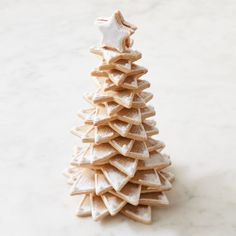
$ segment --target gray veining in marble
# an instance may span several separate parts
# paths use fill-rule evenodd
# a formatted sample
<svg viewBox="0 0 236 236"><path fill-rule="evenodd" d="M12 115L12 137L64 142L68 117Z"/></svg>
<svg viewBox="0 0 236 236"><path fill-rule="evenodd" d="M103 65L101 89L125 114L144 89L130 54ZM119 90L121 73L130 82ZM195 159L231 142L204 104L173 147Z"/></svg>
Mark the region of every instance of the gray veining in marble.
<svg viewBox="0 0 236 236"><path fill-rule="evenodd" d="M118 1L42 0L0 0L0 151L1 156L0 173L0 235L7 236L23 235L28 236L73 236L78 235L97 236L142 235L177 236L236 236L236 154L235 150L236 134L236 43L236 1L204 0L195 1L181 0ZM121 216L97 224L90 219L79 219L74 216L78 200L69 196L69 189L61 172L67 165L71 158L73 146L79 141L68 132L77 122L76 113L79 109L89 107L82 99L82 93L95 90L95 83L89 75L90 71L99 64L99 60L88 52L89 47L99 41L99 33L92 23L97 16L109 16L117 8L122 10L127 19L139 26L135 39L134 47L143 53L143 58L139 63L149 69L149 73L144 77L152 83L151 91L156 95L150 104L156 107L160 137L167 145L166 152L171 155L177 180L173 191L168 194L172 205L167 209L156 210L153 214L154 222L150 227L132 222Z"/></svg>

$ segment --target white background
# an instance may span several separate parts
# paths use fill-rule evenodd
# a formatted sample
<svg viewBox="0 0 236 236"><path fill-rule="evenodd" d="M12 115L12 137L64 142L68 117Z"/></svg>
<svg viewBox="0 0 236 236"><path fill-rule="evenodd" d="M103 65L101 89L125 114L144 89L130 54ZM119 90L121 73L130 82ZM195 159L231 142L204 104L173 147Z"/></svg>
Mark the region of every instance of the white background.
<svg viewBox="0 0 236 236"><path fill-rule="evenodd" d="M235 70L236 62L236 1L224 0L178 0L121 1L37 0L6 1L0 0L0 149L0 236L76 236L80 235L103 236L137 235L182 236L232 236L236 235L236 151L236 74ZM154 210L153 215L154 222L150 227L132 222L121 216L106 220L100 224L88 219L80 219L74 216L78 204L77 199L69 196L69 188L61 173L71 160L72 148L79 141L69 133L70 128L79 123L75 113L80 109L88 107L81 96L85 92L95 91L95 83L89 74L91 70L99 64L99 60L89 53L89 47L99 42L100 36L93 23L97 16L110 16L115 9L120 9L128 20L139 27L134 37L135 41L134 48L143 53L143 58L139 64L149 69L149 73L144 77L152 83L150 90L155 96L150 104L155 106L160 137L167 145L165 151L171 155L173 166L177 179L173 189L168 195L172 204L168 209Z"/></svg>

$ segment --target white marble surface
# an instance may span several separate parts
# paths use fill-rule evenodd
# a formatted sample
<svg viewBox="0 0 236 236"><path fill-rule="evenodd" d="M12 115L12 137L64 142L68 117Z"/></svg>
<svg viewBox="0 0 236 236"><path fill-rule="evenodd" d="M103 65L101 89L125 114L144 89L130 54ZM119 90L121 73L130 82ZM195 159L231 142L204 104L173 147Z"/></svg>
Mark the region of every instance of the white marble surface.
<svg viewBox="0 0 236 236"><path fill-rule="evenodd" d="M101 236L140 235L179 236L236 236L236 154L235 150L236 134L236 73L235 69L236 57L236 1L221 0L190 1L186 0L121 1L37 0L5 0L0 0L0 115L1 134L0 143L1 153L0 176L0 235L7 236L23 235L28 236L72 236L76 235ZM172 192L168 195L172 204L170 208L155 211L153 215L155 223L150 226L146 226L129 221L121 216L101 223L96 223L89 219L79 219L73 216L78 202L68 195L68 187L61 172L71 159L72 147L77 141L69 132L70 128L77 123L76 113L80 108L89 106L82 100L82 93L96 88L89 74L99 61L87 49L98 41L99 33L93 25L94 18L104 15L108 16L117 8L121 9L128 20L139 26L135 39L134 47L143 53L143 58L140 63L148 68L149 72L146 77L152 84L151 90L156 95L151 104L156 106L158 126L161 132L160 137L167 145L166 151L171 155L177 179Z"/></svg>

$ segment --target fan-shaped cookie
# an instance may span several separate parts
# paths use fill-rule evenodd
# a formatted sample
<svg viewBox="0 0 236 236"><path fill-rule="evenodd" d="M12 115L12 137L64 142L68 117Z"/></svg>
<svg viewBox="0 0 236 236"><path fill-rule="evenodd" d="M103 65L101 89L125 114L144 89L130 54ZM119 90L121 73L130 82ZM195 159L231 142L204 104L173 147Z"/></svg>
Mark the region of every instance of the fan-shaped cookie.
<svg viewBox="0 0 236 236"><path fill-rule="evenodd" d="M148 120L144 120L143 122L143 126L145 130L145 134L146 132L147 136L151 136L155 135L159 133L159 130L155 127L155 123L153 126L153 122Z"/></svg>
<svg viewBox="0 0 236 236"><path fill-rule="evenodd" d="M138 109L130 108L132 109L123 108L122 110L118 112L118 116L117 117L118 119L128 123L131 124L140 125L142 122L142 118L140 110Z"/></svg>
<svg viewBox="0 0 236 236"><path fill-rule="evenodd" d="M134 176L130 181L130 182L143 185L146 186L157 187L161 186L161 181L157 172L155 169L151 169L147 170L138 170Z"/></svg>
<svg viewBox="0 0 236 236"><path fill-rule="evenodd" d="M112 187L110 183L108 182L103 173L99 170L97 170L95 174L95 189L96 195L101 195L106 192L112 189Z"/></svg>
<svg viewBox="0 0 236 236"><path fill-rule="evenodd" d="M151 222L151 207L149 206L140 205L138 206L133 206L129 204L127 204L122 210L121 212L126 216L136 221L146 224L150 224Z"/></svg>
<svg viewBox="0 0 236 236"><path fill-rule="evenodd" d="M80 194L84 194L91 193L95 191L95 181L94 174L95 174L93 170L87 169L80 169L80 170L77 176L76 180L73 185L71 191L71 195Z"/></svg>
<svg viewBox="0 0 236 236"><path fill-rule="evenodd" d="M113 130L113 129L106 125L102 126L99 126L95 127L94 138L94 142L97 144L109 142L109 140L113 139L119 136L119 134Z"/></svg>
<svg viewBox="0 0 236 236"><path fill-rule="evenodd" d="M130 177L126 175L122 172L120 171L116 168L111 165L107 165L101 167L103 173L108 181L116 191L120 191L128 181L129 181Z"/></svg>
<svg viewBox="0 0 236 236"><path fill-rule="evenodd" d="M112 165L130 177L133 177L137 169L138 161L137 159L126 157L121 155L117 155L109 160L110 164Z"/></svg>
<svg viewBox="0 0 236 236"><path fill-rule="evenodd" d="M160 192L156 193L143 193L140 195L139 204L144 205L154 206L158 207L165 206L169 205L169 202L166 196L163 192Z"/></svg>
<svg viewBox="0 0 236 236"><path fill-rule="evenodd" d="M77 216L81 216L85 217L87 216L91 216L91 207L90 196L89 194L85 194L84 196L83 194L82 200L81 200L76 214Z"/></svg>
<svg viewBox="0 0 236 236"><path fill-rule="evenodd" d="M87 124L77 127L74 128L70 131L75 135L76 135L81 138L81 141L86 143L90 143L95 141L94 139L95 131L93 126L92 125L88 125Z"/></svg>
<svg viewBox="0 0 236 236"><path fill-rule="evenodd" d="M120 105L115 102L111 101L113 102L110 102L104 103L108 114L111 116L115 114L124 108L123 107L123 106Z"/></svg>
<svg viewBox="0 0 236 236"><path fill-rule="evenodd" d="M121 135L121 136L126 137L128 133L132 126L133 125L119 120L115 120L110 122L109 121L109 126L114 130Z"/></svg>
<svg viewBox="0 0 236 236"><path fill-rule="evenodd" d="M150 153L150 158L142 161L139 161L138 166L138 170L144 170L153 169L160 170L164 168L165 168L171 164L169 157L170 156L168 156L164 154L159 153L155 151L154 151Z"/></svg>
<svg viewBox="0 0 236 236"><path fill-rule="evenodd" d="M109 142L119 153L125 156L127 156L129 152L133 146L134 142L134 140L131 140L127 138L122 137L118 137L114 139Z"/></svg>
<svg viewBox="0 0 236 236"><path fill-rule="evenodd" d="M113 194L121 198L127 202L133 205L138 205L141 192L141 185L134 184L129 182L129 183L126 184L121 190L117 192L113 190L109 191Z"/></svg>
<svg viewBox="0 0 236 236"><path fill-rule="evenodd" d="M93 145L91 144L88 149L87 148L84 152L80 153L80 156L77 163L81 166L88 166L92 164L101 164L105 161L109 159L110 157L114 156L119 153L112 147L112 146L107 143L105 143L103 144L97 145Z"/></svg>
<svg viewBox="0 0 236 236"><path fill-rule="evenodd" d="M90 194L91 207L92 217L95 221L100 220L109 214L109 212L100 196L95 196L97 195Z"/></svg>
<svg viewBox="0 0 236 236"><path fill-rule="evenodd" d="M139 141L135 140L130 151L129 151L125 154L129 157L135 158L140 160L144 160L148 158L149 158L149 154L148 149L145 142L141 141Z"/></svg>
<svg viewBox="0 0 236 236"><path fill-rule="evenodd" d="M165 146L165 144L164 143L159 141L152 138L148 138L146 141L146 144L149 152L156 151L160 152Z"/></svg>
<svg viewBox="0 0 236 236"><path fill-rule="evenodd" d="M126 204L126 203L127 202L122 199L108 192L108 193L103 194L102 197L104 203L109 212L112 216L117 214Z"/></svg>

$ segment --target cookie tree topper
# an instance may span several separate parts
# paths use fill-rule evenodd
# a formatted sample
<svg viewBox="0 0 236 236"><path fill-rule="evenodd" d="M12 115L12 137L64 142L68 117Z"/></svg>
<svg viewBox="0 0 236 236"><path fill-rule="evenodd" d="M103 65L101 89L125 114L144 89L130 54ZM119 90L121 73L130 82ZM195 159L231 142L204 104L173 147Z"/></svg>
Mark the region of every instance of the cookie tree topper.
<svg viewBox="0 0 236 236"><path fill-rule="evenodd" d="M77 216L91 216L95 220L100 220L108 215L113 216L120 213L134 220L144 223L151 223L151 207L162 207L170 204L164 192L171 189L174 176L168 169L171 163L169 156L161 153L165 144L152 137L158 134L155 121L151 119L155 114L154 108L147 104L154 96L150 93L145 91L151 84L140 77L147 73L146 69L134 63L141 58L141 53L131 48L133 42L131 36L137 28L125 20L120 12L116 11L111 17L97 19L96 23L102 34L102 40L99 46L91 48L91 52L101 57L101 64L90 73L96 79L98 86L97 91L84 95L91 107L80 111L78 115L82 120L83 124L73 129L72 133L79 137L83 143L76 149L74 156L65 174L68 178L68 182L72 185L71 195L80 196L81 200L77 212Z"/></svg>
<svg viewBox="0 0 236 236"><path fill-rule="evenodd" d="M134 26L125 21L123 17L119 11L116 11L111 17L107 18L99 18L96 20L96 24L101 32L102 32L102 39L101 46L102 46L117 50L122 53L126 48L125 42L134 32L137 28Z"/></svg>

